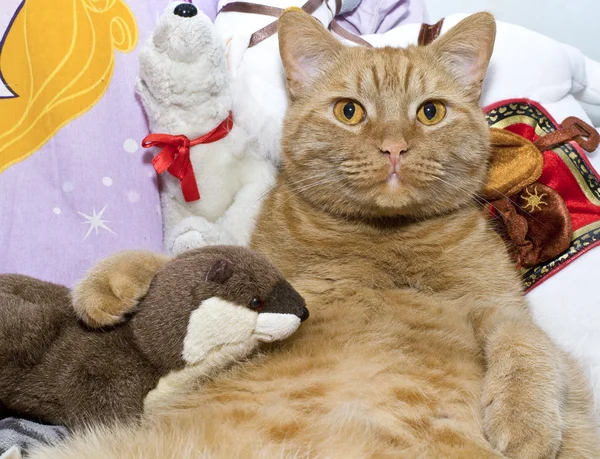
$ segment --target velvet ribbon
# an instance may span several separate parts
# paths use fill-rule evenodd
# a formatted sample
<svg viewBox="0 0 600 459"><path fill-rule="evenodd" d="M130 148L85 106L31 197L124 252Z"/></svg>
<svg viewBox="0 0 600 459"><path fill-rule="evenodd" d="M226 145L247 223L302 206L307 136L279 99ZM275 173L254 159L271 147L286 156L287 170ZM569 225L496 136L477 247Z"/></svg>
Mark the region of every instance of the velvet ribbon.
<svg viewBox="0 0 600 459"><path fill-rule="evenodd" d="M142 144L143 149L156 146L162 149L153 159L152 163L157 173L162 174L167 171L172 175L180 180L181 187L184 198L186 202L190 202L199 200L200 196L190 156L190 147L202 144L206 144L215 142L225 137L231 130L233 126L233 117L231 111L227 118L214 129L208 133L191 141L186 135L154 134L150 134L143 139Z"/></svg>

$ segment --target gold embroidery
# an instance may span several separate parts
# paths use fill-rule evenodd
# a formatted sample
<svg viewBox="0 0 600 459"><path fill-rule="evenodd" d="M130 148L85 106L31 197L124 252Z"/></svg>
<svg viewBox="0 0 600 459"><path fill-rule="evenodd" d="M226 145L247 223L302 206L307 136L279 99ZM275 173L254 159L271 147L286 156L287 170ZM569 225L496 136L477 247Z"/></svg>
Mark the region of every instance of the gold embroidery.
<svg viewBox="0 0 600 459"><path fill-rule="evenodd" d="M537 210L541 210L541 205L548 205L544 200L543 202L543 197L546 196L546 192L539 195L536 186L533 189L533 195L527 188L525 191L527 194L527 196L524 194L520 196L523 199L528 203L523 207L530 212Z"/></svg>

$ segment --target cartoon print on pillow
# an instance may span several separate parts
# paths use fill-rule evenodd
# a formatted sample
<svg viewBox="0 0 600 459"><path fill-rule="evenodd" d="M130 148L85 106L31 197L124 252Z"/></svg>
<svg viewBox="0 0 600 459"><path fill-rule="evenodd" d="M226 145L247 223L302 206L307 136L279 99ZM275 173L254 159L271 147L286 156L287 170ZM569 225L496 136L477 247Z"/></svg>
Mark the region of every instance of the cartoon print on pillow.
<svg viewBox="0 0 600 459"><path fill-rule="evenodd" d="M138 37L136 22L132 13L123 0L56 0L50 9L44 0L25 0L15 6L16 10L8 22L2 21L0 49L0 172L31 155L45 144L59 129L91 108L102 98L111 80L115 58L114 51L129 52L135 48Z"/></svg>

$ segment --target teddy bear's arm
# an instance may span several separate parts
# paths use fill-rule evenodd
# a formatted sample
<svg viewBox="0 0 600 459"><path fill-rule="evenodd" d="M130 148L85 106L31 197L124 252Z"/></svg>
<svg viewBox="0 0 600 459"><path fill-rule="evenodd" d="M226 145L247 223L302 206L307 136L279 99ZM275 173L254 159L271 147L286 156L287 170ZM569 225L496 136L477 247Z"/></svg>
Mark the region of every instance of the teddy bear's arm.
<svg viewBox="0 0 600 459"><path fill-rule="evenodd" d="M203 217L198 215L190 216L177 220L176 215L163 207L164 231L164 247L167 252L177 255L186 251L210 245L214 245L215 242L209 239L210 235L216 234L214 223L208 221Z"/></svg>
<svg viewBox="0 0 600 459"><path fill-rule="evenodd" d="M584 56L585 62L585 84L582 91L576 95L577 99L587 105L583 107L595 126L600 125L600 63Z"/></svg>
<svg viewBox="0 0 600 459"><path fill-rule="evenodd" d="M139 300L147 292L151 282L156 274L168 261L169 257L151 252L143 251L123 251L101 261L80 281L72 291L73 305L75 311L82 320L92 327L99 327L113 325L122 321L125 315L133 310L137 305Z"/></svg>
<svg viewBox="0 0 600 459"><path fill-rule="evenodd" d="M275 184L276 171L274 166L270 163L258 161L246 168L248 174L243 178L245 183L236 195L232 204L216 222L216 229L220 234L216 241L221 244L248 245L255 225L256 217L260 211L262 202Z"/></svg>

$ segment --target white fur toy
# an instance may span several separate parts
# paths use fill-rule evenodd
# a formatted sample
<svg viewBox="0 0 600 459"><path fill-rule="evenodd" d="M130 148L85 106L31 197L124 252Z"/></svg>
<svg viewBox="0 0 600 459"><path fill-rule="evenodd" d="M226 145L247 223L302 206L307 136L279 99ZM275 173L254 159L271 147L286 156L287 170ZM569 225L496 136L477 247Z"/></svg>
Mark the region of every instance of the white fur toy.
<svg viewBox="0 0 600 459"><path fill-rule="evenodd" d="M140 74L136 87L148 116L151 132L161 135L145 139L145 146L156 146L163 149L153 161L161 176L161 203L163 215L165 251L175 254L206 245L223 244L248 245L262 198L274 183L276 170L272 162L257 149L235 114L229 119L232 108L232 98L224 45L210 20L192 5L173 3L166 9L149 41L140 51ZM194 140L209 135L214 129L218 130L207 141L218 140L194 145ZM182 135L188 138L193 146L188 148Z"/></svg>

